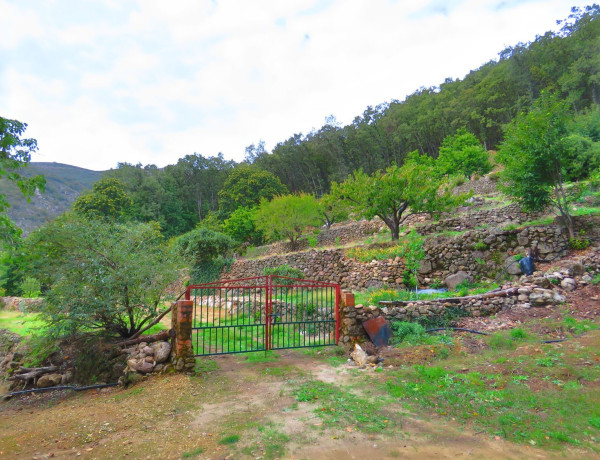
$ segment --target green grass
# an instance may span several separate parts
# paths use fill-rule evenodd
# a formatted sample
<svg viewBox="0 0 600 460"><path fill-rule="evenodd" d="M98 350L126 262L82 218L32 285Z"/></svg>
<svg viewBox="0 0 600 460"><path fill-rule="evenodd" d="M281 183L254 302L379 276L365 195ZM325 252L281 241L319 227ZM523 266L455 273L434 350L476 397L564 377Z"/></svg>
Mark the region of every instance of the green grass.
<svg viewBox="0 0 600 460"><path fill-rule="evenodd" d="M191 451L183 453L182 456L182 458L194 458L199 456L204 452L204 448L203 450L202 446Z"/></svg>
<svg viewBox="0 0 600 460"><path fill-rule="evenodd" d="M355 304L366 303L370 305L376 305L381 301L408 301L431 300L482 294L498 288L498 285L493 283L476 283L471 285L459 286L459 290L428 294L418 293L414 291L400 290L389 288L382 288L369 290L361 292L355 294Z"/></svg>
<svg viewBox="0 0 600 460"><path fill-rule="evenodd" d="M230 435L220 439L218 443L222 445L229 445L237 443L240 439L240 436L236 434L232 435Z"/></svg>
<svg viewBox="0 0 600 460"><path fill-rule="evenodd" d="M24 314L17 311L0 311L0 329L6 329L22 336L28 336L44 327L45 323L41 319L39 314L35 313L28 313Z"/></svg>
<svg viewBox="0 0 600 460"><path fill-rule="evenodd" d="M384 398L377 398L370 394L365 397L356 395L348 388L316 380L305 381L293 390L293 394L298 402L306 402L317 405L313 412L323 421L324 426L335 427L353 425L357 430L369 433L378 433L395 427L397 422L392 414L386 413L385 409L387 402Z"/></svg>
<svg viewBox="0 0 600 460"><path fill-rule="evenodd" d="M590 347L542 345L520 327L509 333L500 333L486 339L490 348L481 355L460 356L432 365L418 365L381 374L388 376L385 385L389 394L409 404L426 417L428 411L469 424L492 435L500 436L512 442L522 443L560 450L564 445L576 446L599 452L600 430L600 389L590 383L600 379L600 366L590 365L600 357L597 346Z"/></svg>

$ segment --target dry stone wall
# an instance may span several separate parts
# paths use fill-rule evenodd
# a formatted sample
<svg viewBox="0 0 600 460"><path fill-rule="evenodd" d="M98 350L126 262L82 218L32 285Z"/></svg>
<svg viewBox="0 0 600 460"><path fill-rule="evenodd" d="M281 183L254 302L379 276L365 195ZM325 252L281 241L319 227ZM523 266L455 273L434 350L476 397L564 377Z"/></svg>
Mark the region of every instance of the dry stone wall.
<svg viewBox="0 0 600 460"><path fill-rule="evenodd" d="M492 279L499 274L507 267L510 274L519 275L520 271L514 257L517 254L525 254L529 248L536 247L539 253L540 260L549 261L559 256L566 247L566 239L558 226L537 226L505 231L496 229L469 230L459 235L451 237L441 236L428 238L424 245L426 256L419 271L419 282L421 286L427 286L435 280L442 281L447 277L460 271L464 271L474 278ZM272 256L253 260L240 259L235 261L229 269L222 274L221 280L250 277L262 275L264 269L286 264L301 270L308 279L340 284L343 289L359 290L386 285L395 288L403 288L404 262L399 256L393 259L363 263L346 257L344 249L331 249L319 251L313 250ZM589 217L576 220L576 228L584 230L588 238L597 239L600 235L598 218Z"/></svg>
<svg viewBox="0 0 600 460"><path fill-rule="evenodd" d="M506 284L498 297L487 297L431 300L427 301L382 302L378 305L343 305L340 310L341 325L340 330L340 344L348 348L354 344L365 341L368 337L362 325L367 320L382 316L388 321L417 321L422 317L434 318L443 316L449 308L462 310L468 316L487 316L503 310L515 307L528 308L544 307L548 305L558 305L565 301L565 294L590 283L600 272L600 248L579 261L564 263L562 268L549 270L545 273L537 272L528 277L522 276L516 284Z"/></svg>

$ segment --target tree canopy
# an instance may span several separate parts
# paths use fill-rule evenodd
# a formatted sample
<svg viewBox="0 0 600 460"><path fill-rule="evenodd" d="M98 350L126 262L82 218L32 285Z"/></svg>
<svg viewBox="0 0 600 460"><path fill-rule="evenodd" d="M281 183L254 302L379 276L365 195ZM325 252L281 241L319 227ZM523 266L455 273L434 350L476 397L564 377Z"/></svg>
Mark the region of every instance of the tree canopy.
<svg viewBox="0 0 600 460"><path fill-rule="evenodd" d="M82 329L96 329L109 334L126 338L132 336L157 315L165 288L179 276L174 257L168 250L157 225L130 222L126 224L106 220L88 219L72 214L66 214L33 233L26 241L29 260L29 273L42 280L47 287L41 313L57 333L72 333Z"/></svg>
<svg viewBox="0 0 600 460"><path fill-rule="evenodd" d="M383 171L378 171L370 175L360 170L356 171L351 177L341 184L333 183L332 194L339 199L347 202L356 215L370 219L378 215L391 231L392 240L399 240L400 225L411 215L421 213L438 213L449 209L464 201L464 196L458 196L452 195L451 190L453 183L440 175L434 160L429 157L413 152L401 167L394 164Z"/></svg>
<svg viewBox="0 0 600 460"><path fill-rule="evenodd" d="M27 165L31 159L31 153L37 151L37 140L29 138L21 138L28 125L18 121L0 117L0 177L4 177L16 184L25 197L30 198L38 190L43 191L45 184L44 176L24 177L19 173L19 169ZM20 235L20 231L5 213L10 206L5 194L0 194L0 243L7 245L13 245Z"/></svg>
<svg viewBox="0 0 600 460"><path fill-rule="evenodd" d="M553 95L544 94L536 103L531 111L525 114L520 114L508 128L506 136L498 154L498 159L505 167L502 173L505 192L519 201L525 210L532 211L542 210L551 204L555 206L563 218L571 238L574 238L573 225L569 210L569 200L563 186L565 181L565 161L568 157L569 151L566 140L568 132L567 128L570 117L567 104Z"/></svg>

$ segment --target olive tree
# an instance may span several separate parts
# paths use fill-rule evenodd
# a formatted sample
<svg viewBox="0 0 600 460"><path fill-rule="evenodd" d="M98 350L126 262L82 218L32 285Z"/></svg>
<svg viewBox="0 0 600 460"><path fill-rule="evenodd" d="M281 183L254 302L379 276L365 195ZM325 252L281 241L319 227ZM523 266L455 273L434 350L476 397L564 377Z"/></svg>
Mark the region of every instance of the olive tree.
<svg viewBox="0 0 600 460"><path fill-rule="evenodd" d="M45 300L41 308L42 315L58 333L73 333L81 329L95 330L125 338L133 336L158 315L162 299L168 285L177 279L179 273L175 258L168 249L157 225L141 223L120 224L113 221L86 219L73 214L67 214L39 229L30 235L26 242L30 260L30 273L46 285Z"/></svg>

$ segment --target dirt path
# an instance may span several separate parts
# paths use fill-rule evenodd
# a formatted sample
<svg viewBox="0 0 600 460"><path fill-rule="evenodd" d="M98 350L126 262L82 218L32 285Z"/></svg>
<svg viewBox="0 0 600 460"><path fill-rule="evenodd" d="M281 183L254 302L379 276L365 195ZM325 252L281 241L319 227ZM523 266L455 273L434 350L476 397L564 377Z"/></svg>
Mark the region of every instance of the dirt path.
<svg viewBox="0 0 600 460"><path fill-rule="evenodd" d="M365 386L365 373L342 365L335 367L322 357L295 351L285 351L273 362L248 362L238 356L225 356L203 361L204 372L199 378L177 375L153 378L130 389L111 389L84 393L36 394L0 403L0 458L32 459L76 457L91 459L119 458L162 459L193 458L219 459L228 458L360 459L369 458L461 458L503 459L512 458L570 458L570 453L555 454L489 437L486 433L475 433L450 421L407 413L400 403L386 408L399 421L394 430L378 433L362 433L360 426L332 425L325 426L310 403L297 401L291 390L301 381L319 381L344 386L370 395L371 389ZM573 453L572 458L583 458Z"/></svg>

